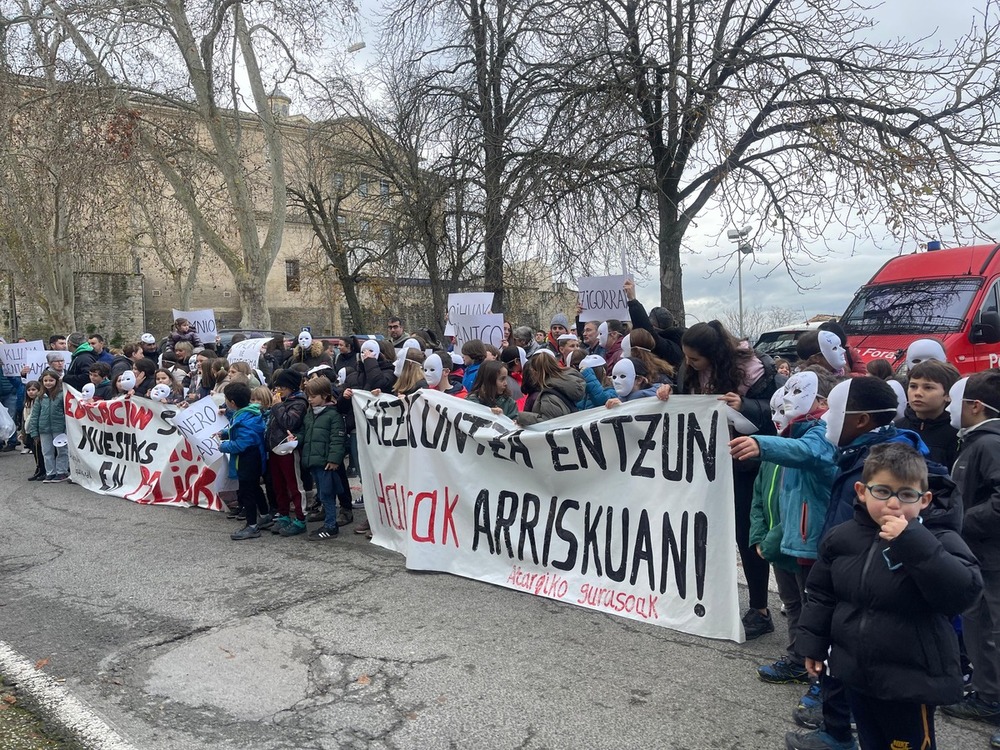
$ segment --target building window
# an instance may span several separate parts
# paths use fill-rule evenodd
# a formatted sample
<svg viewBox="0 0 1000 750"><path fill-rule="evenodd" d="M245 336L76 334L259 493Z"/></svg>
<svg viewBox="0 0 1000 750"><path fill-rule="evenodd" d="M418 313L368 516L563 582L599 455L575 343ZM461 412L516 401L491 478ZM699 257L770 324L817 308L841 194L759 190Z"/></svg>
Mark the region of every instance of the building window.
<svg viewBox="0 0 1000 750"><path fill-rule="evenodd" d="M362 237L368 237L370 233L371 225L370 220L363 219L359 221L359 232Z"/></svg>
<svg viewBox="0 0 1000 750"><path fill-rule="evenodd" d="M293 292L297 292L301 291L300 266L298 260L286 260L285 264L286 276L286 291Z"/></svg>
<svg viewBox="0 0 1000 750"><path fill-rule="evenodd" d="M333 184L335 189L339 194L343 191L345 183L345 178L343 172L336 172L333 176Z"/></svg>
<svg viewBox="0 0 1000 750"><path fill-rule="evenodd" d="M368 175L363 173L359 175L359 194L363 197L367 197L369 194L369 179Z"/></svg>
<svg viewBox="0 0 1000 750"><path fill-rule="evenodd" d="M381 179L379 184L380 186L380 195L383 202L388 202L389 197L390 185L389 181L385 179Z"/></svg>

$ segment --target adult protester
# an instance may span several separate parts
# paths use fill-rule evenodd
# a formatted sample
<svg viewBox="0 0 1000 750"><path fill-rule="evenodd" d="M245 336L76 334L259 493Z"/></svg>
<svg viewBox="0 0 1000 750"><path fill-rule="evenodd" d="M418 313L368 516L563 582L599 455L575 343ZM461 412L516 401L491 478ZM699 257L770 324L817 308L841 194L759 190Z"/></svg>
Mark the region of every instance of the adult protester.
<svg viewBox="0 0 1000 750"><path fill-rule="evenodd" d="M554 315L551 320L548 335L545 340L545 346L558 355L560 351L559 337L569 333L569 321L565 314L560 312Z"/></svg>
<svg viewBox="0 0 1000 750"><path fill-rule="evenodd" d="M149 358L153 360L157 360L160 353L155 337L152 333L146 332L141 335L139 343L142 350L143 357Z"/></svg>
<svg viewBox="0 0 1000 750"><path fill-rule="evenodd" d="M528 358L540 348L540 344L536 339L533 330L528 326L517 326L512 331L512 344L523 349Z"/></svg>
<svg viewBox="0 0 1000 750"><path fill-rule="evenodd" d="M285 367L288 368L299 363L306 365L307 370L323 365L332 367L333 363L331 356L326 351L323 342L314 339L309 331L302 329L297 338L297 345L292 349L291 353L285 363Z"/></svg>
<svg viewBox="0 0 1000 750"><path fill-rule="evenodd" d="M67 339L67 349L73 353L71 363L63 378L64 383L79 391L90 381L89 371L91 365L98 361L94 349L81 332L72 332Z"/></svg>
<svg viewBox="0 0 1000 750"><path fill-rule="evenodd" d="M92 348L94 354L97 358L97 361L103 362L111 366L115 358L107 348L104 337L98 333L93 333L88 338L88 342Z"/></svg>
<svg viewBox="0 0 1000 750"><path fill-rule="evenodd" d="M389 340L394 348L401 348L406 339L410 338L410 334L405 331L404 326L404 322L402 318L395 316L388 318L387 327Z"/></svg>
<svg viewBox="0 0 1000 750"><path fill-rule="evenodd" d="M624 285L632 327L646 330L653 335L655 343L652 352L676 368L680 367L684 358L681 344L684 328L676 325L673 317L667 309L659 306L651 309L648 314L642 304L636 298L634 282L629 278Z"/></svg>
<svg viewBox="0 0 1000 750"><path fill-rule="evenodd" d="M520 426L529 426L539 422L573 413L577 410L577 404L586 393L586 384L579 372L571 367L562 367L553 354L547 350L541 350L532 357L527 364L521 389L530 394L525 403L526 410L519 414L516 421Z"/></svg>
<svg viewBox="0 0 1000 750"><path fill-rule="evenodd" d="M622 342L628 331L626 325L619 320L609 319L600 324L598 328L598 341L605 350L604 358L609 372L613 369L614 365L624 356L622 350Z"/></svg>
<svg viewBox="0 0 1000 750"><path fill-rule="evenodd" d="M605 357L606 351L599 341L599 330L600 322L596 321L589 321L582 324L581 325L578 320L577 325L578 334L581 338L582 346L588 355L595 355Z"/></svg>
<svg viewBox="0 0 1000 750"><path fill-rule="evenodd" d="M53 334L49 339L49 349L53 351L67 351L67 345L66 336L61 334Z"/></svg>

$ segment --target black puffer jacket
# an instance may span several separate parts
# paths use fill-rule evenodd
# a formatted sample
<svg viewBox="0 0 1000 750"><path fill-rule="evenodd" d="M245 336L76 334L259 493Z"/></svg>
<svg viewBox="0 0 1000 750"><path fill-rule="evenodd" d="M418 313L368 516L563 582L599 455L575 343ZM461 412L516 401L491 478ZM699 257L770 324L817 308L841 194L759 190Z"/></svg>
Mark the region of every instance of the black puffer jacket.
<svg viewBox="0 0 1000 750"><path fill-rule="evenodd" d="M394 363L388 361L381 357L371 357L358 360L355 369L347 371L345 383L342 390L352 389L372 391L377 389L386 394L391 393L396 380L394 372ZM354 431L356 426L352 403L351 399L341 398L336 401L336 408L344 417L348 433Z"/></svg>
<svg viewBox="0 0 1000 750"><path fill-rule="evenodd" d="M304 350L301 346L297 345L292 349L285 360L284 367L288 368L295 364L302 363L311 369L318 366L323 365L332 366L332 358L326 353L324 345L322 341L314 340L308 349Z"/></svg>
<svg viewBox="0 0 1000 750"><path fill-rule="evenodd" d="M265 436L266 449L271 450L288 437L288 433L297 434L302 430L305 416L309 409L309 404L303 393L299 391L270 407Z"/></svg>
<svg viewBox="0 0 1000 750"><path fill-rule="evenodd" d="M983 569L993 571L1000 570L1000 420L991 420L965 434L959 454L954 466L952 476L962 493L965 512L962 535L978 559Z"/></svg>
<svg viewBox="0 0 1000 750"><path fill-rule="evenodd" d="M957 431L951 424L950 414L946 411L934 419L920 419L908 405L903 417L895 421L895 425L900 428L910 430L918 434L930 451L930 459L949 468L953 466L958 454L958 442Z"/></svg>
<svg viewBox="0 0 1000 750"><path fill-rule="evenodd" d="M629 300L628 305L632 326L646 330L653 336L655 343L653 353L668 362L675 368L679 368L684 360L681 339L684 332L683 328L676 327L663 330L654 328L647 312L638 300Z"/></svg>
<svg viewBox="0 0 1000 750"><path fill-rule="evenodd" d="M949 618L970 608L981 595L983 583L976 559L957 531L961 516L961 507L947 507L936 498L922 514L923 524L913 518L904 532L890 542L879 537L879 526L872 520L863 504L856 505L853 519L834 528L821 544L819 558L807 579L808 598L801 615L796 646L802 656L823 661L829 652L830 671L855 691L882 699L939 705L954 703L962 698L962 680L957 639Z"/></svg>

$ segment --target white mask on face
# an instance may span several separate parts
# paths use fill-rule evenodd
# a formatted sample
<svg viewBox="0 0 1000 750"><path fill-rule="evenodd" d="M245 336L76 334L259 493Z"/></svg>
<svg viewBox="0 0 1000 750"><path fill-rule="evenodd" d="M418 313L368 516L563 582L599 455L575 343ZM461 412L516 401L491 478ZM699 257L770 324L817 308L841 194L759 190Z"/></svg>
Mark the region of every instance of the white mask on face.
<svg viewBox="0 0 1000 750"><path fill-rule="evenodd" d="M898 419L902 418L905 414L905 408L907 404L907 400L905 392L901 383L894 379L889 379L887 382L896 394L898 402L897 413L895 418Z"/></svg>
<svg viewBox="0 0 1000 750"><path fill-rule="evenodd" d="M397 352L397 354L394 366L394 373L397 378L401 376L407 359L406 355L408 349L404 347Z"/></svg>
<svg viewBox="0 0 1000 750"><path fill-rule="evenodd" d="M607 347L607 342L609 330L606 322L602 322L598 329L598 342L601 347Z"/></svg>
<svg viewBox="0 0 1000 750"><path fill-rule="evenodd" d="M188 361L188 368L191 373L195 372L197 365L197 355L192 355Z"/></svg>
<svg viewBox="0 0 1000 750"><path fill-rule="evenodd" d="M962 430L961 417L962 407L965 389L968 381L968 377L964 377L957 381L949 390L950 403L946 406L946 410L950 415L952 428L953 427L957 430Z"/></svg>
<svg viewBox="0 0 1000 750"><path fill-rule="evenodd" d="M779 388L772 396L770 400L770 405L772 420L779 435L787 426L788 420L784 413L784 390Z"/></svg>
<svg viewBox="0 0 1000 750"><path fill-rule="evenodd" d="M938 342L932 339L918 339L911 343L907 350L906 361L907 368L909 369L923 361L930 360L935 360L943 362L947 361L946 355L942 345Z"/></svg>
<svg viewBox="0 0 1000 750"><path fill-rule="evenodd" d="M443 364L439 355L435 354L430 354L423 364L423 371L425 380L430 388L436 388L441 381L443 374Z"/></svg>
<svg viewBox="0 0 1000 750"><path fill-rule="evenodd" d="M635 369L631 360L623 358L616 363L613 369L612 376L612 381L615 391L619 398L624 398L632 392L634 388L636 377Z"/></svg>
<svg viewBox="0 0 1000 750"><path fill-rule="evenodd" d="M126 392L134 389L136 385L136 379L135 375L132 371L128 370L120 374L118 381L119 390Z"/></svg>
<svg viewBox="0 0 1000 750"><path fill-rule="evenodd" d="M826 437L829 442L838 447L844 424L851 381L847 380L836 385L831 391L827 398L828 410L823 418L827 425Z"/></svg>
<svg viewBox="0 0 1000 750"><path fill-rule="evenodd" d="M91 399L94 397L96 389L94 383L85 383L81 391L81 394L84 399Z"/></svg>
<svg viewBox="0 0 1000 750"><path fill-rule="evenodd" d="M338 371L337 382L338 386L343 386L346 381L347 372L346 374L346 368L342 368Z"/></svg>
<svg viewBox="0 0 1000 750"><path fill-rule="evenodd" d="M171 393L170 387L165 384L156 384L150 391L149 395L151 399L156 400L166 399Z"/></svg>
<svg viewBox="0 0 1000 750"><path fill-rule="evenodd" d="M785 418L788 422L809 413L816 399L818 392L818 378L815 372L802 372L794 374L786 383L784 389L783 402Z"/></svg>
<svg viewBox="0 0 1000 750"><path fill-rule="evenodd" d="M622 357L626 358L630 357L631 351L631 344L630 333L622 339L621 347Z"/></svg>
<svg viewBox="0 0 1000 750"><path fill-rule="evenodd" d="M361 352L372 352L377 357L380 353L380 347L375 341L371 340L366 340L361 347Z"/></svg>
<svg viewBox="0 0 1000 750"><path fill-rule="evenodd" d="M306 331L302 331L299 335L297 340L299 345L302 349L308 349L313 344L313 339L310 332Z"/></svg>
<svg viewBox="0 0 1000 750"><path fill-rule="evenodd" d="M844 348L839 337L834 333L830 331L820 331L818 335L819 344L822 355L834 370L841 370L846 367L846 356Z"/></svg>

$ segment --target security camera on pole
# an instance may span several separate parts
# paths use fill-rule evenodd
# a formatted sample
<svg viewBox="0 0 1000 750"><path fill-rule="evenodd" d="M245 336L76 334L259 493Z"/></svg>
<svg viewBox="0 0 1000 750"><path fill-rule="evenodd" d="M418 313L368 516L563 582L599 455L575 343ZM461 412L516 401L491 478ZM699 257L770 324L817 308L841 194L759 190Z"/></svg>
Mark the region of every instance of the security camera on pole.
<svg viewBox="0 0 1000 750"><path fill-rule="evenodd" d="M752 226L748 225L739 230L735 229L731 229L727 231L727 238L732 242L737 243L738 277L739 319L739 337L741 341L745 338L744 328L743 297L742 276L742 256L754 253L751 245L747 242L747 238L752 230Z"/></svg>

